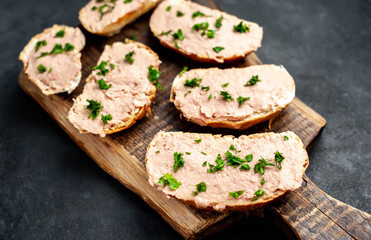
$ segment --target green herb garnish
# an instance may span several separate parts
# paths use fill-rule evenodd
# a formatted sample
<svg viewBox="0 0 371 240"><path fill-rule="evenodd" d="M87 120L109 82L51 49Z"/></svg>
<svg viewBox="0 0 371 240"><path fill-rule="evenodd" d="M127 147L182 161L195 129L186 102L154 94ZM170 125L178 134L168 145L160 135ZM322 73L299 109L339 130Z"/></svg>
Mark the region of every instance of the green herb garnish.
<svg viewBox="0 0 371 240"><path fill-rule="evenodd" d="M53 72L52 71L52 68L50 68L48 72L49 73Z"/></svg>
<svg viewBox="0 0 371 240"><path fill-rule="evenodd" d="M63 49L62 44L56 44L53 49L49 52L42 52L40 56L36 57L36 59L49 55L53 54L55 55L60 54L64 52L70 51L74 49L74 46L68 43L66 43L64 48Z"/></svg>
<svg viewBox="0 0 371 240"><path fill-rule="evenodd" d="M194 12L192 15L192 18L195 18L199 16L205 16L205 14L199 11L196 11L198 12Z"/></svg>
<svg viewBox="0 0 371 240"><path fill-rule="evenodd" d="M206 86L201 86L201 90L205 90L207 93L210 89L210 87L208 86L204 87Z"/></svg>
<svg viewBox="0 0 371 240"><path fill-rule="evenodd" d="M179 17L184 16L184 13L180 12L182 11L177 11L177 17Z"/></svg>
<svg viewBox="0 0 371 240"><path fill-rule="evenodd" d="M207 155L205 152L201 152L201 154L206 155Z"/></svg>
<svg viewBox="0 0 371 240"><path fill-rule="evenodd" d="M205 35L207 30L209 26L209 23L207 22L203 22L201 23L200 23L193 25L192 30L197 30L195 31L203 30L203 32L201 34L202 36Z"/></svg>
<svg viewBox="0 0 371 240"><path fill-rule="evenodd" d="M232 150L236 150L235 146L234 145L230 145L230 148L228 149Z"/></svg>
<svg viewBox="0 0 371 240"><path fill-rule="evenodd" d="M160 153L159 149L157 152L156 150L156 153Z"/></svg>
<svg viewBox="0 0 371 240"><path fill-rule="evenodd" d="M206 184L203 182L200 183L196 185L196 190L198 191L193 191L193 193L196 197L198 194L198 193L202 192L206 192L207 188Z"/></svg>
<svg viewBox="0 0 371 240"><path fill-rule="evenodd" d="M276 151L275 154L275 159L276 165L279 170L283 169L282 168L281 164L282 162L285 158L280 152Z"/></svg>
<svg viewBox="0 0 371 240"><path fill-rule="evenodd" d="M170 6L169 5L166 9L166 11L170 12L168 11L170 11L172 7Z"/></svg>
<svg viewBox="0 0 371 240"><path fill-rule="evenodd" d="M130 63L131 65L134 61L134 59L132 57L134 53L134 51L130 51L132 52L127 53L125 56L126 61Z"/></svg>
<svg viewBox="0 0 371 240"><path fill-rule="evenodd" d="M137 39L137 37L134 33L131 37L131 40L136 41Z"/></svg>
<svg viewBox="0 0 371 240"><path fill-rule="evenodd" d="M56 37L63 38L65 34L65 30L61 30L56 33Z"/></svg>
<svg viewBox="0 0 371 240"><path fill-rule="evenodd" d="M210 94L208 98L210 100L212 98L212 94Z"/></svg>
<svg viewBox="0 0 371 240"><path fill-rule="evenodd" d="M162 32L159 36L166 35L170 34L172 31L173 30L170 30L166 32Z"/></svg>
<svg viewBox="0 0 371 240"><path fill-rule="evenodd" d="M250 97L245 97L247 98L240 96L237 98L237 102L239 103L239 108L243 103L243 102L250 99Z"/></svg>
<svg viewBox="0 0 371 240"><path fill-rule="evenodd" d="M159 179L158 184L163 184L164 188L168 183L171 189L175 190L183 183L178 182L175 178L173 178L172 174L166 173L164 176Z"/></svg>
<svg viewBox="0 0 371 240"><path fill-rule="evenodd" d="M208 166L207 165L207 161L204 161L202 165L204 167Z"/></svg>
<svg viewBox="0 0 371 240"><path fill-rule="evenodd" d="M242 164L240 168L242 170L250 170L250 166L246 163L247 164Z"/></svg>
<svg viewBox="0 0 371 240"><path fill-rule="evenodd" d="M231 100L233 101L234 100L228 92L224 91L220 91L220 95L224 96L223 97L223 99L224 101Z"/></svg>
<svg viewBox="0 0 371 240"><path fill-rule="evenodd" d="M97 75L101 75L105 76L106 74L110 72L111 71L107 68L106 67L109 61L100 61L102 62L98 65L93 67L93 70L98 70L98 71Z"/></svg>
<svg viewBox="0 0 371 240"><path fill-rule="evenodd" d="M178 39L180 40L184 40L184 36L182 30L180 29L178 29L178 32L172 34L172 35L174 39L174 43L176 46L178 50L179 48L179 46L177 41Z"/></svg>
<svg viewBox="0 0 371 240"><path fill-rule="evenodd" d="M190 155L192 153L190 152L186 152L187 155Z"/></svg>
<svg viewBox="0 0 371 240"><path fill-rule="evenodd" d="M220 154L219 153L215 161L217 164L218 165L213 165L209 163L209 169L207 169L207 172L210 173L215 173L217 171L222 171L225 165L223 159L222 159Z"/></svg>
<svg viewBox="0 0 371 240"><path fill-rule="evenodd" d="M243 24L242 20L238 25L234 25L234 30L240 33L250 32L248 31L250 31L249 26L248 28L246 24Z"/></svg>
<svg viewBox="0 0 371 240"><path fill-rule="evenodd" d="M208 38L214 38L216 30L209 30L211 29L207 30L207 34L206 34Z"/></svg>
<svg viewBox="0 0 371 240"><path fill-rule="evenodd" d="M129 3L133 0L125 0L124 3Z"/></svg>
<svg viewBox="0 0 371 240"><path fill-rule="evenodd" d="M91 118L96 119L96 118L99 114L101 108L102 110L103 106L101 106L101 103L94 100L86 100L90 103L88 104L90 105L86 106L86 109L90 110L91 112L88 117L89 118Z"/></svg>
<svg viewBox="0 0 371 240"><path fill-rule="evenodd" d="M224 49L226 48L222 47L217 47L219 46L213 48L213 50L217 53L218 53Z"/></svg>
<svg viewBox="0 0 371 240"><path fill-rule="evenodd" d="M245 161L245 159L241 159L241 158L232 154L232 153L228 151L224 154L226 154L227 158L226 157L227 165L231 165L235 167L235 168L241 164Z"/></svg>
<svg viewBox="0 0 371 240"><path fill-rule="evenodd" d="M97 82L99 86L100 89L105 90L109 89L112 85L112 84L107 85L105 80L103 79L99 79L101 80L97 80Z"/></svg>
<svg viewBox="0 0 371 240"><path fill-rule="evenodd" d="M251 162L253 158L253 154L249 154L245 156L245 160L248 162Z"/></svg>
<svg viewBox="0 0 371 240"><path fill-rule="evenodd" d="M113 10L115 6L113 5L103 4L105 5L100 6L98 9L99 13L101 14L99 20L102 20L103 16L108 13L113 11Z"/></svg>
<svg viewBox="0 0 371 240"><path fill-rule="evenodd" d="M182 158L183 154L181 153L174 152L174 163L173 168L175 172L177 172L179 168L179 167L183 167L184 165L184 159Z"/></svg>
<svg viewBox="0 0 371 240"><path fill-rule="evenodd" d="M42 41L38 41L36 44L35 52L37 52L40 46L46 46L47 44L48 43L44 40Z"/></svg>
<svg viewBox="0 0 371 240"><path fill-rule="evenodd" d="M252 76L250 80L248 80L248 82L243 86L250 86L255 84L260 81L262 81L258 79L258 75L254 75L256 76Z"/></svg>
<svg viewBox="0 0 371 240"><path fill-rule="evenodd" d="M222 85L223 88L227 87L229 84L230 83L226 83Z"/></svg>
<svg viewBox="0 0 371 240"><path fill-rule="evenodd" d="M106 122L112 120L112 118L111 114L106 114L108 115L103 115L101 116L101 120L102 120L104 124L108 123Z"/></svg>
<svg viewBox="0 0 371 240"><path fill-rule="evenodd" d="M161 72L160 72L156 69L151 66L149 66L149 79L158 89L163 90L163 88L161 84L160 84L158 80L160 75L161 75Z"/></svg>
<svg viewBox="0 0 371 240"><path fill-rule="evenodd" d="M220 28L222 25L223 16L222 16L216 20L215 25L216 28Z"/></svg>
<svg viewBox="0 0 371 240"><path fill-rule="evenodd" d="M203 140L201 139L200 139L193 140L197 143L199 143Z"/></svg>
<svg viewBox="0 0 371 240"><path fill-rule="evenodd" d="M229 192L229 196L235 198L236 199L245 192L243 191L238 191L234 192Z"/></svg>
<svg viewBox="0 0 371 240"><path fill-rule="evenodd" d="M183 66L183 70L179 73L179 76L184 75L182 74L188 70L188 68L186 65L184 68Z"/></svg>
<svg viewBox="0 0 371 240"><path fill-rule="evenodd" d="M41 64L39 64L38 68L37 68L39 73L43 73L47 70L45 66Z"/></svg>
<svg viewBox="0 0 371 240"><path fill-rule="evenodd" d="M261 159L257 160L260 162L258 163L254 166L254 172L256 173L260 172L260 174L262 178L261 184L263 185L265 182L265 180L263 176L264 174L264 170L265 166L273 166L275 165L271 163L267 163L265 159L262 156Z"/></svg>
<svg viewBox="0 0 371 240"><path fill-rule="evenodd" d="M201 86L199 84L202 80L203 79L199 79L195 78L191 80L186 80L184 84L184 86L190 87L192 88Z"/></svg>
<svg viewBox="0 0 371 240"><path fill-rule="evenodd" d="M286 141L290 139L286 136L284 136L284 141Z"/></svg>
<svg viewBox="0 0 371 240"><path fill-rule="evenodd" d="M255 197L251 200L254 201L255 201L260 197L262 196L266 193L262 190L260 189L254 193Z"/></svg>

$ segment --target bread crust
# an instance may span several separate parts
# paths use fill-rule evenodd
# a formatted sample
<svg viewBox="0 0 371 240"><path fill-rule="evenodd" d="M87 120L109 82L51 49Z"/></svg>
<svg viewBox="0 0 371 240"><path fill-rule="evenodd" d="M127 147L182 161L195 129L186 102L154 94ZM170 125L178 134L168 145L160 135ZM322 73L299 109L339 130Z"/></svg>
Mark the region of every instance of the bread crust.
<svg viewBox="0 0 371 240"><path fill-rule="evenodd" d="M287 190L287 191L279 189L279 190L275 191L272 196L268 196L264 195L255 201L250 201L245 204L228 205L222 210L217 210L212 206L205 207L199 206L193 200L189 200L179 199L173 196L166 195L177 199L185 204L195 207L199 209L204 210L220 212L230 212L234 211L241 212L256 210L263 208L272 203L278 200L278 199L291 192L291 191ZM165 133L164 131L160 131L160 132L156 134L150 144L147 146L147 152L151 146L155 145L155 142L162 136L160 135ZM309 165L309 157L307 153L301 176L303 177L306 170ZM261 135L268 134L276 134L272 132L268 132L266 133L262 133L252 134L244 137L253 138L257 138ZM306 150L304 145L300 138L294 133L289 136L294 136L298 144L301 144L303 149ZM203 134L198 134L204 136L211 136L215 138L221 138L223 135ZM146 154L145 162L147 165L148 158ZM236 137L228 135L222 137L230 137L234 138ZM183 132L177 132L175 133L183 134Z"/></svg>
<svg viewBox="0 0 371 240"><path fill-rule="evenodd" d="M103 28L101 31L95 31L88 26L86 25L84 19L89 16L86 16L85 11L86 6L82 8L79 12L79 18L80 22L85 29L91 33L98 35L105 36L109 37L119 33L122 28L131 23L155 7L160 0L152 0L150 1L144 2L139 10L133 11L132 11L121 17L115 22L112 23Z"/></svg>
<svg viewBox="0 0 371 240"><path fill-rule="evenodd" d="M25 72L28 65L28 61L31 51L33 51L35 45L42 37L51 32L56 31L62 29L69 31L73 31L77 30L80 31L79 28L70 27L65 25L59 25L55 24L50 28L46 28L43 32L38 34L31 38L31 39L21 52L19 56L19 60L23 62L24 66L23 69ZM70 86L63 88L52 88L49 90L41 89L39 86L39 80L32 78L27 72L28 79L36 85L41 90L44 95L50 95L59 93L64 92L68 92L69 95L79 84L81 79L82 74L81 69L73 78L69 80ZM81 31L81 36L82 36L80 44L82 46L81 49L75 49L79 52L76 53L76 61L81 61L81 55L80 51L82 50L85 45L85 38Z"/></svg>

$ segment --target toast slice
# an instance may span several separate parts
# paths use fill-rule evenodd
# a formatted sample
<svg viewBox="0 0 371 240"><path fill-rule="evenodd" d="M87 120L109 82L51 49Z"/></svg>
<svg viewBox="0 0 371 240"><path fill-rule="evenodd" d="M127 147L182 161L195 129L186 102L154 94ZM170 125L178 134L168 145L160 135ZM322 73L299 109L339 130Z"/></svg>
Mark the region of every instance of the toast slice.
<svg viewBox="0 0 371 240"><path fill-rule="evenodd" d="M126 0L116 1L106 0L100 1L92 0L80 10L79 15L79 19L84 28L88 31L94 34L105 36L112 36L118 33L122 28L131 23L135 21L135 20L155 7L159 0Z"/></svg>
<svg viewBox="0 0 371 240"><path fill-rule="evenodd" d="M150 113L150 105L155 96L156 88L151 82L155 83L159 86L158 80L159 74L158 69L160 62L158 55L148 47L138 42L126 40L126 43L118 42L106 46L96 66L88 79L81 95L74 99L74 103L68 114L69 121L82 133L89 133L98 134L103 137L107 134L118 132L128 128L145 115Z"/></svg>
<svg viewBox="0 0 371 240"><path fill-rule="evenodd" d="M71 93L78 85L81 79L81 51L85 45L85 38L80 29L62 25L54 25L50 28L47 28L41 33L33 37L21 52L19 58L24 63L24 70L30 80L46 95L55 94L63 92Z"/></svg>
<svg viewBox="0 0 371 240"><path fill-rule="evenodd" d="M244 68L237 68L221 69L215 68L191 70L178 75L173 82L170 99L181 112L186 119L201 126L208 126L216 128L229 128L243 130L260 123L274 118L292 101L295 95L295 84L293 79L283 66L267 65L256 65Z"/></svg>
<svg viewBox="0 0 371 240"><path fill-rule="evenodd" d="M262 207L288 192L297 189L301 186L303 175L309 163L308 155L302 142L293 132L255 134L247 136L243 135L239 137L192 133L174 132L165 132L161 131L155 135L147 150L146 159L146 167L149 177L149 183L170 197L174 197L185 203L201 209L220 211L241 211L252 210Z"/></svg>
<svg viewBox="0 0 371 240"><path fill-rule="evenodd" d="M221 11L205 7L191 1L175 0L168 0L160 3L153 13L150 20L150 27L152 32L159 40L161 44L179 53L196 61L215 63L221 63L237 61L252 52L257 50L261 45L263 30L258 24L240 19L234 16Z"/></svg>

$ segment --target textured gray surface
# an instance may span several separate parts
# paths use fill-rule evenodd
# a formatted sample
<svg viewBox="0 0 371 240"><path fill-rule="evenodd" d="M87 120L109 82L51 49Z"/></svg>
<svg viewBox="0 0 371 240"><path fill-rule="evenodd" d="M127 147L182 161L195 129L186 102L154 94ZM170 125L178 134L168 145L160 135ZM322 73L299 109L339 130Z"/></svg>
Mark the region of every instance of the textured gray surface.
<svg viewBox="0 0 371 240"><path fill-rule="evenodd" d="M78 24L77 13L86 1L80 0L48 1L0 0L0 77L2 85L0 96L0 239L174 239L181 238L164 221L139 198L106 174L77 147L37 104L23 93L16 82L22 66L17 59L19 53L32 36L55 23L74 26ZM240 17L257 22L265 28L263 46L257 53L264 63L283 64L294 77L297 87L297 96L327 119L328 124L310 155L311 163L306 173L321 189L344 202L367 212L371 212L371 190L369 184L371 168L370 110L371 94L371 4L371 0L337 1L286 1L262 0L256 1L216 0L225 10ZM274 239L283 239L283 234L270 221L251 217L212 237L219 239Z"/></svg>

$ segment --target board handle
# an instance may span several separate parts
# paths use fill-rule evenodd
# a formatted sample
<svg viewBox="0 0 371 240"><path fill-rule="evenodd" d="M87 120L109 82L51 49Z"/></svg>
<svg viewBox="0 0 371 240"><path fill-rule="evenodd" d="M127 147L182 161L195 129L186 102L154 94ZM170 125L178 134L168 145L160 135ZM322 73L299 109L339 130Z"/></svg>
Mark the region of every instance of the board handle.
<svg viewBox="0 0 371 240"><path fill-rule="evenodd" d="M371 239L371 215L355 208L331 197L321 190L305 175L303 179L303 185L299 190L292 192L280 199L265 210L264 215L274 220L291 239Z"/></svg>

